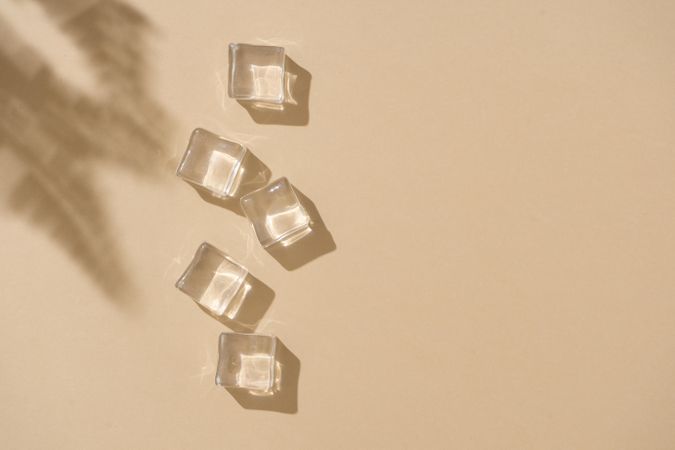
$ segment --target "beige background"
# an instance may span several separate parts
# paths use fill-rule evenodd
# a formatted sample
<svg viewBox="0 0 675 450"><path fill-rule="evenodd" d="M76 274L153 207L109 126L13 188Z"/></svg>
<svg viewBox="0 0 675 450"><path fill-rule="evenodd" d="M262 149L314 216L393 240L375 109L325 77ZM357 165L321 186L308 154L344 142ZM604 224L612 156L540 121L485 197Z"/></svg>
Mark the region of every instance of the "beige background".
<svg viewBox="0 0 675 450"><path fill-rule="evenodd" d="M3 70L2 193L0 287L4 307L0 316L0 434L5 448L466 449L675 449L675 289L675 5L671 2L538 2L190 1L142 0L125 4L70 0L63 3L3 0ZM172 285L203 239L227 251L277 293L258 330L278 335L301 363L296 414L246 409L213 382L221 324L204 314ZM277 177L285 175L315 203L338 248L294 271L287 271L259 246L245 218L205 202L172 172L192 130L197 125L246 143ZM260 125L224 93L228 41L285 45L289 56L312 75L307 126Z"/></svg>

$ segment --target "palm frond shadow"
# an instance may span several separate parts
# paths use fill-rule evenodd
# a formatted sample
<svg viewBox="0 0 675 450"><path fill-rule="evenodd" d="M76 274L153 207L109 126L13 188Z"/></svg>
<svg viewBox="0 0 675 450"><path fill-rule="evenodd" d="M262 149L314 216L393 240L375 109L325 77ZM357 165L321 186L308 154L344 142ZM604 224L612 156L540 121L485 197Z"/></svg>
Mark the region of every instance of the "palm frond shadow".
<svg viewBox="0 0 675 450"><path fill-rule="evenodd" d="M133 295L133 281L121 255L115 232L98 189L96 171L102 165L119 166L140 176L157 178L165 172L167 131L171 128L171 119L151 95L148 86L147 42L152 26L136 9L121 1L70 0L63 3L37 0L56 21L62 32L75 43L88 62L100 87L101 95L93 96L59 78L48 64L12 31L12 25L0 19L0 34L12 44L0 47L0 151L9 151L13 167L4 168L20 175L6 193L8 210L24 218L47 234L64 249L109 297L121 301ZM64 18L66 10L77 9L77 14ZM21 49L10 52L1 49ZM84 7L74 8L80 2Z"/></svg>

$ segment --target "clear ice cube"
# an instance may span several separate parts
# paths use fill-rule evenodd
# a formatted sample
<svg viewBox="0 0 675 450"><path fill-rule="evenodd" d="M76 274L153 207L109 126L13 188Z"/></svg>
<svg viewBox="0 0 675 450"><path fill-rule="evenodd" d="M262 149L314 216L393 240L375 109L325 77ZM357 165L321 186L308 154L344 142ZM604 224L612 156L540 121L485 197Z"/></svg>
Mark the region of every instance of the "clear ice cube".
<svg viewBox="0 0 675 450"><path fill-rule="evenodd" d="M234 319L245 297L244 281L248 273L246 269L235 262L223 252L208 243L204 242L200 246L189 266L176 283L176 287L185 293L215 316L224 316L230 319Z"/></svg>
<svg viewBox="0 0 675 450"><path fill-rule="evenodd" d="M229 46L229 70L228 93L230 97L238 100L274 104L284 104L285 96L285 55L284 48L279 47L232 43Z"/></svg>
<svg viewBox="0 0 675 450"><path fill-rule="evenodd" d="M263 335L234 333L221 333L219 340L219 357L215 380L216 384L228 388L237 388L259 393L270 393L274 391L276 383L276 353L277 341L276 337Z"/></svg>
<svg viewBox="0 0 675 450"><path fill-rule="evenodd" d="M242 197L241 202L242 209L250 221L261 244L266 248L278 243L284 246L290 245L311 232L311 218L301 203L290 182L284 177L276 180L267 186L252 192Z"/></svg>
<svg viewBox="0 0 675 450"><path fill-rule="evenodd" d="M176 174L188 182L210 191L214 196L223 198L234 197L239 187L243 173L242 162L247 151L244 146L226 139L204 129L197 128L192 133L185 153L177 169Z"/></svg>

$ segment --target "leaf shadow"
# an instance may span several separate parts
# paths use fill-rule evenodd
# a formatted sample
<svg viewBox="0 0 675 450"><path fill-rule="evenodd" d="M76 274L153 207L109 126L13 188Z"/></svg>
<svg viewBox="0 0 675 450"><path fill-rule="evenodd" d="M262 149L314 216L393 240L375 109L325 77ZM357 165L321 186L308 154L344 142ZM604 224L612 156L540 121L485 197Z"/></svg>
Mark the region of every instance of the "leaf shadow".
<svg viewBox="0 0 675 450"><path fill-rule="evenodd" d="M15 177L1 186L6 198L5 207L10 213L18 215L51 237L110 298L126 304L135 292L133 279L123 258L113 225L97 180L97 171L104 166L120 167L139 176L159 179L165 171L163 165L167 159L166 144L172 120L152 95L149 87L148 44L153 29L149 21L136 9L123 1L71 0L60 2L34 0L63 35L72 42L83 56L96 80L98 92L94 95L62 78L32 46L40 48L41 42L28 42L16 32L17 26L0 17L0 35L5 43L0 48L0 157Z"/></svg>

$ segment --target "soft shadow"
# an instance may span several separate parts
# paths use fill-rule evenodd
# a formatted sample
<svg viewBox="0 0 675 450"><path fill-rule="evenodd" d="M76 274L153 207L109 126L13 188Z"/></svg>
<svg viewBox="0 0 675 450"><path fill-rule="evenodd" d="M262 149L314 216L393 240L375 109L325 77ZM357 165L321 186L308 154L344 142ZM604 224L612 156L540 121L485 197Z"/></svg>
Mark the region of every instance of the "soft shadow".
<svg viewBox="0 0 675 450"><path fill-rule="evenodd" d="M306 70L293 61L290 57L285 56L285 92L287 100L283 105L279 106L276 105L272 106L246 101L238 101L247 111L253 120L259 124L273 124L293 126L306 126L309 122L309 97L311 81L311 74Z"/></svg>
<svg viewBox="0 0 675 450"><path fill-rule="evenodd" d="M16 29L26 24L12 24L0 18L0 35L4 43L0 47L0 153L4 153L4 169L15 176L14 180L5 182L2 190L6 197L5 207L42 230L71 255L85 273L111 298L121 301L128 300L133 294L133 281L121 256L115 232L105 207L105 196L98 191L97 172L101 166L117 166L141 176L158 178L166 172L166 141L172 128L167 114L152 96L148 87L147 42L152 29L150 23L138 10L122 1L72 0L61 2L34 0L42 7L55 27L67 37L81 53L97 83L95 95L59 77L54 69L32 46L39 48L49 43L25 39Z"/></svg>
<svg viewBox="0 0 675 450"><path fill-rule="evenodd" d="M229 198L216 197L212 192L202 186L190 182L186 180L197 192L202 199L207 202L216 206L227 209L241 216L245 216L240 205L240 198L249 193L266 185L271 177L271 170L258 158L249 150L247 150L242 160L240 168L240 174L241 180L239 186L233 196Z"/></svg>
<svg viewBox="0 0 675 450"><path fill-rule="evenodd" d="M276 359L278 375L275 391L270 395L257 395L241 389L227 388L227 390L243 408L254 410L263 410L289 414L293 414L297 413L298 407L298 389L300 369L300 360L285 346L281 340L277 338L277 348Z"/></svg>
<svg viewBox="0 0 675 450"><path fill-rule="evenodd" d="M270 255L274 258L287 270L294 270L312 261L325 254L332 252L337 248L332 236L321 217L314 203L300 191L297 187L293 186L300 202L307 212L310 218L310 224L311 232L292 244L287 246L276 244L266 249Z"/></svg>
<svg viewBox="0 0 675 450"><path fill-rule="evenodd" d="M202 310L235 332L247 333L251 333L255 331L259 323L271 305L275 296L274 291L264 283L249 273L243 283L244 295L241 306L234 317L230 318L223 316L218 316L213 314L207 309L198 303L197 304Z"/></svg>

